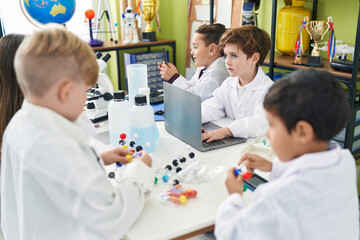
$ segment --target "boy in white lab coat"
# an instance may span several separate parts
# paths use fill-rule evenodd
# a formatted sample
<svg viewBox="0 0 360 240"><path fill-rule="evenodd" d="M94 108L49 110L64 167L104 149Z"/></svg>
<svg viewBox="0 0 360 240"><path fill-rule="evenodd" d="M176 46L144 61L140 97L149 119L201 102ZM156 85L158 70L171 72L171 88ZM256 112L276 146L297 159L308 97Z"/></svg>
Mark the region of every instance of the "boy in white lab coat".
<svg viewBox="0 0 360 240"><path fill-rule="evenodd" d="M145 152L139 160L129 164L126 168L120 184L113 186L108 179L103 167L104 162L108 164L116 162L128 163L126 156L132 152L118 148L102 154L102 159L88 144L87 135L75 122L83 110L86 98L86 90L97 82L98 66L92 50L87 44L75 35L66 30L52 26L38 31L24 40L16 54L14 64L19 85L25 97L22 107L11 120L5 131L2 149L1 188L1 220L5 239L84 239L120 239L128 230L138 217L144 205L144 193L153 181L153 174L150 168L152 160Z"/></svg>
<svg viewBox="0 0 360 240"><path fill-rule="evenodd" d="M221 24L212 24L214 25L202 24L195 32L192 39L192 43L193 47L191 53L197 68L196 72L190 81L189 81L179 74L175 66L170 63L158 63L161 77L168 82L178 87L200 96L202 102L212 96L212 92L222 84L222 83L229 75L224 62L223 52L218 48L219 41L222 35L226 30L225 26Z"/></svg>
<svg viewBox="0 0 360 240"><path fill-rule="evenodd" d="M334 76L324 71L306 70L300 70L274 84L270 89L264 100L264 105L269 123L267 134L271 146L278 157L273 163L253 154L246 154L240 158L239 164L244 163L249 171L256 169L270 173L269 182L261 185L254 192L250 206L245 206L242 198L243 190L243 180L240 174L237 178L234 174L235 168L230 169L225 183L230 195L220 206L216 217L215 232L217 239L290 239L295 240L300 239L359 240L359 213L355 161L350 151L346 149L341 149L336 143L328 143L336 134L344 128L349 118L349 106L344 91Z"/></svg>
<svg viewBox="0 0 360 240"><path fill-rule="evenodd" d="M224 81L222 85L213 92L213 97L203 102L202 103L202 122L204 123L217 120L226 117L234 120L229 126L211 131L204 132L201 140L209 142L227 137L242 137L246 138L259 136L266 131L267 123L264 110L262 105L263 99L268 89L273 83L271 79L265 75L260 65L262 64L270 48L271 44L269 35L263 30L255 26L247 25L240 28L228 30L222 37L220 41L219 46L223 49L226 59L225 63L229 72L230 76Z"/></svg>

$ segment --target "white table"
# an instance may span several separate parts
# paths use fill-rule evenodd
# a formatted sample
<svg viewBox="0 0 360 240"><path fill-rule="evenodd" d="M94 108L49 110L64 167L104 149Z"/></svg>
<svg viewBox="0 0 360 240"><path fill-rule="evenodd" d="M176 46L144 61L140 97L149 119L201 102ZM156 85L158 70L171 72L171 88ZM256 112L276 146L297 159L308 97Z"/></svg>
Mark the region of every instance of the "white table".
<svg viewBox="0 0 360 240"><path fill-rule="evenodd" d="M202 153L192 148L191 151L195 153L196 160L204 161L213 166L218 165L224 166L224 170L219 174L207 182L199 184L181 184L185 187L189 187L193 189L197 190L198 194L196 198L189 199L186 205L176 205L170 202L162 203L158 197L165 191L172 187L171 183L166 183L161 180L161 174L156 175L159 179L153 190L147 195L144 208L138 219L123 239L133 240L144 239L150 240L167 239L183 239L213 230L215 221L216 212L219 206L225 199L228 195L224 182L229 168L236 165L241 155L242 150L250 144L254 139L249 139L244 143ZM181 152L189 161L187 145L183 142L166 132L164 128L164 122L157 122L157 126L159 131L160 136L156 144L156 148L152 156L154 169L163 168L168 164L172 165L172 161L178 157L177 152ZM249 204L251 201L252 192L248 189L243 195L245 203ZM260 175L265 176L261 172ZM101 143L94 143L98 145Z"/></svg>

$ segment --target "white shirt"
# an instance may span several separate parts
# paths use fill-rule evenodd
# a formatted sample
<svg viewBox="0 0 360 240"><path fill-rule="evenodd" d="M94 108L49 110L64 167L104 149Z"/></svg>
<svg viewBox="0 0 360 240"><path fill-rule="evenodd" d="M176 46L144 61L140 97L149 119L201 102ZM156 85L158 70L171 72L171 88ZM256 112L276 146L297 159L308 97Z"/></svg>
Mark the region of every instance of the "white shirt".
<svg viewBox="0 0 360 240"><path fill-rule="evenodd" d="M121 182L115 186L111 184L102 166L103 162L96 155L89 146L87 142L87 136L80 127L49 109L36 106L24 101L22 107L15 115L6 129L3 140L1 178L1 220L5 238L13 240L70 239L84 240L101 239L120 239L128 230L138 217L144 205L144 191L149 188L148 184L153 184L154 180L153 171L141 161L137 161L126 166Z"/></svg>
<svg viewBox="0 0 360 240"><path fill-rule="evenodd" d="M230 130L235 137L242 137L246 138L251 137L256 137L264 134L267 128L267 122L264 108L263 107L263 100L268 90L273 83L271 79L265 75L261 67L258 67L257 73L254 79L248 84L242 87L245 89L240 98L239 97L240 93L237 86L239 81L238 77L228 77L219 88L213 92L213 97L203 102L201 106L202 110L202 122L205 123L211 121L215 121L224 117L227 117L234 120L229 126Z"/></svg>
<svg viewBox="0 0 360 240"><path fill-rule="evenodd" d="M212 92L221 85L224 80L229 76L229 74L225 65L225 61L224 57L220 57L215 60L205 71L204 69L202 76L199 78L200 71L206 67L198 67L195 74L190 81L189 81L180 75L173 83L173 85L186 90L201 97L201 102L211 97L212 97Z"/></svg>
<svg viewBox="0 0 360 240"><path fill-rule="evenodd" d="M323 240L359 240L359 211L356 178L355 160L349 151L338 148L331 150L304 155L289 162L284 169L282 165L279 172L278 162L274 162L272 173L279 176L271 181L258 187L252 196L253 202L246 208L240 194L231 194L221 205L218 210L215 226L215 234L218 240L227 239L292 240L316 239Z"/></svg>

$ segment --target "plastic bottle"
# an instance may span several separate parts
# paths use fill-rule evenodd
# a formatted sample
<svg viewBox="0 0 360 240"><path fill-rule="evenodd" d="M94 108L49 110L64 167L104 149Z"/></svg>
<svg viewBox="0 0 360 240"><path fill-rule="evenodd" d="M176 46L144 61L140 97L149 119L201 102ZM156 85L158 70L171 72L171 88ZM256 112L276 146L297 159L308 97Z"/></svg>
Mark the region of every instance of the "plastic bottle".
<svg viewBox="0 0 360 240"><path fill-rule="evenodd" d="M138 90L138 94L144 94L146 96L147 104L150 105L150 88L139 88Z"/></svg>
<svg viewBox="0 0 360 240"><path fill-rule="evenodd" d="M135 95L135 105L132 106L130 112L130 127L131 135L137 134L138 137L135 142L137 146L142 146L144 150L150 153L154 151L155 147L156 134L155 131L155 123L153 110L151 106L147 104L146 96L142 94ZM150 143L150 146L146 147L146 143Z"/></svg>
<svg viewBox="0 0 360 240"><path fill-rule="evenodd" d="M147 100L147 104L150 105L150 88L139 88L139 94L143 94L145 95ZM159 134L156 124L154 124L154 129L155 133L154 131L155 140L157 140L159 138Z"/></svg>
<svg viewBox="0 0 360 240"><path fill-rule="evenodd" d="M121 90L114 92L114 99L109 103L108 108L109 129L110 141L112 146L120 146L119 142L120 140L120 134L125 133L128 139L130 139L130 114L129 116L130 108L130 104L125 98L125 92Z"/></svg>
<svg viewBox="0 0 360 240"><path fill-rule="evenodd" d="M126 72L127 70L127 81L128 87L129 101L131 106L135 105L134 98L138 93L139 95L139 88L148 88L148 86L147 65L143 64L129 64L131 65L127 65Z"/></svg>

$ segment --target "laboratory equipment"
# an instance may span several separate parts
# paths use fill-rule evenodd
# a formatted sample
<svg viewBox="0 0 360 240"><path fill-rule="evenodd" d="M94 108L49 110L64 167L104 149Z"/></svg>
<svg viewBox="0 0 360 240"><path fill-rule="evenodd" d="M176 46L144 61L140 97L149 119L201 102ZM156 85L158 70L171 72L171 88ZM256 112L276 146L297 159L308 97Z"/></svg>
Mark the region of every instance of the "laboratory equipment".
<svg viewBox="0 0 360 240"><path fill-rule="evenodd" d="M90 88L87 92L87 101L86 106L87 116L93 123L97 123L108 119L107 113L107 109L109 101L113 99L113 95L114 89L111 81L107 74L103 72L107 66L107 61L110 59L111 55L107 53L104 57L98 59L97 62L99 66L99 73L97 83L94 88ZM97 56L101 56L97 52Z"/></svg>

